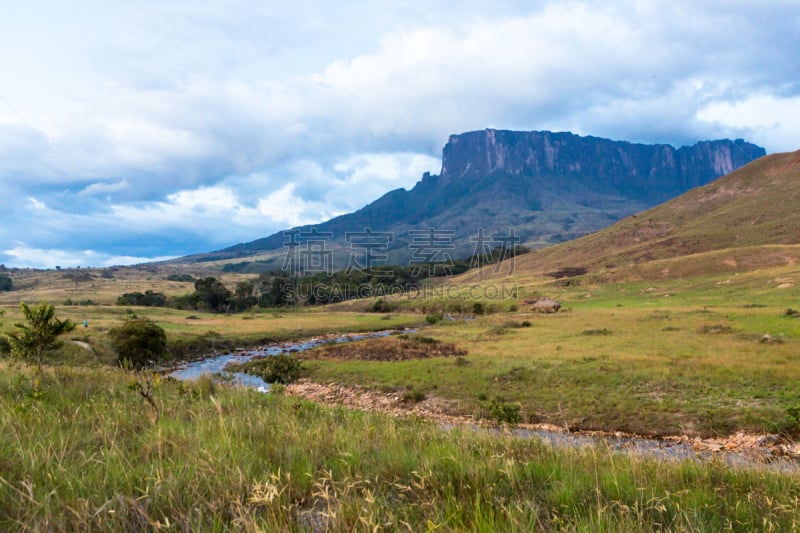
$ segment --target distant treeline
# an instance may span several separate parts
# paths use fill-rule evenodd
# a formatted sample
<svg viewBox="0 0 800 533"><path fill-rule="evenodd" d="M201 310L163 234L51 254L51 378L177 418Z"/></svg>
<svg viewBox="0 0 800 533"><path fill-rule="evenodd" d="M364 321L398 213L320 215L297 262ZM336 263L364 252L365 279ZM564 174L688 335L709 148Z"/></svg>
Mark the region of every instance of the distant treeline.
<svg viewBox="0 0 800 533"><path fill-rule="evenodd" d="M195 280L195 291L188 295L168 297L163 293L150 291L127 293L118 298L117 305L125 305L169 307L188 310L204 310L214 312L241 312L257 306L267 308L303 305L321 305L340 302L354 299L405 293L419 289L425 279L460 274L479 264L473 258L456 260L448 263L424 263L408 266L383 267L382 269L342 271L291 276L284 270L274 270L260 274L257 278L237 283L234 291L230 291L222 282L213 277ZM484 267L529 251L521 246L511 250L498 248L480 257L480 265Z"/></svg>

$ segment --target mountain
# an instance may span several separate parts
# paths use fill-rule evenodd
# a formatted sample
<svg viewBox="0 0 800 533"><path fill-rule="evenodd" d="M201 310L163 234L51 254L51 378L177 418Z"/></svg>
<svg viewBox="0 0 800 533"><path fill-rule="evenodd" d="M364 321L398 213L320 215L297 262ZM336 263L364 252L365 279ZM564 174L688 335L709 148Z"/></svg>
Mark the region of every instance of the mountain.
<svg viewBox="0 0 800 533"><path fill-rule="evenodd" d="M601 273L606 278L654 278L679 277L726 272L743 272L760 268L800 264L800 218L796 215L800 200L800 150L791 153L773 154L759 159L705 186L695 189L647 211L629 217L591 235L516 258L515 271L522 275L575 272Z"/></svg>
<svg viewBox="0 0 800 533"><path fill-rule="evenodd" d="M601 229L624 217L646 209L734 170L765 154L764 149L741 140L707 141L676 149L668 145L647 145L547 131L520 132L488 129L451 136L444 150L440 175L425 174L411 190L397 189L359 210L314 226L318 231L333 233L326 249L333 250L339 260L346 257L345 233L370 229L376 232L392 232L388 262L401 263L409 259L409 231L433 229L453 232L445 238L453 247L452 256L466 256L473 252L475 243L470 240L482 227L486 235L509 234L511 228L525 245L536 247L567 241ZM283 249L285 238L283 232L268 237L188 259L208 261L247 257ZM305 226L300 231L308 231L313 227Z"/></svg>

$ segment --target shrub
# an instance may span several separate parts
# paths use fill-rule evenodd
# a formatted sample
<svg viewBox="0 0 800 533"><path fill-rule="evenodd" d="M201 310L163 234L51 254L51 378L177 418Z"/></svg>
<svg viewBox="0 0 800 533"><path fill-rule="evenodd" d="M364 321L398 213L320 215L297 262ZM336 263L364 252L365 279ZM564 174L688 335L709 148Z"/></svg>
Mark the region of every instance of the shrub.
<svg viewBox="0 0 800 533"><path fill-rule="evenodd" d="M482 395L484 399L479 396L481 400L480 411L481 409L480 418L490 418L500 424L504 423L509 425L514 426L522 422L521 410L519 405L506 402L503 398L492 399L490 403L485 400L485 395Z"/></svg>
<svg viewBox="0 0 800 533"><path fill-rule="evenodd" d="M142 368L161 360L166 353L166 334L164 329L148 319L135 318L124 322L121 326L113 328L109 332L112 346L118 355L118 361L122 363L127 361L133 368Z"/></svg>
<svg viewBox="0 0 800 533"><path fill-rule="evenodd" d="M416 389L408 389L403 395L403 402L408 403L417 403L425 400L426 396L424 392Z"/></svg>
<svg viewBox="0 0 800 533"><path fill-rule="evenodd" d="M276 383L285 385L294 382L302 375L305 370L300 360L285 354L274 356L270 356L260 360L254 370L254 373L259 376L266 382L271 384Z"/></svg>
<svg viewBox="0 0 800 533"><path fill-rule="evenodd" d="M606 328L601 328L603 329L588 329L583 331L582 334L585 335L609 335L613 332L612 331Z"/></svg>
<svg viewBox="0 0 800 533"><path fill-rule="evenodd" d="M379 313L388 313L393 311L395 307L384 299L379 297L372 305L370 308L370 312Z"/></svg>
<svg viewBox="0 0 800 533"><path fill-rule="evenodd" d="M428 314L426 317L426 322L429 324L434 325L440 322L443 318L443 314L441 313L431 313L433 314Z"/></svg>

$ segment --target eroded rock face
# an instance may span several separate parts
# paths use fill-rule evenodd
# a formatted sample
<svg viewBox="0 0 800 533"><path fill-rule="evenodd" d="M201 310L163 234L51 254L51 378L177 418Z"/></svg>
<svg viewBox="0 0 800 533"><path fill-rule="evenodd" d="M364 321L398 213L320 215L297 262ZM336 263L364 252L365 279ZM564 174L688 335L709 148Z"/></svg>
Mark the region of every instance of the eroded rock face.
<svg viewBox="0 0 800 533"><path fill-rule="evenodd" d="M706 141L687 147L677 148L667 145L653 145L637 144L594 137L583 137L570 133L557 133L545 131L520 132L488 129L451 136L443 151L443 163L440 176L444 183L454 180L477 180L488 175L501 173L518 176L521 183L538 176L566 182L573 180L597 191L628 193L640 200L658 203L733 171L766 153L764 149L740 139L734 141L728 140Z"/></svg>

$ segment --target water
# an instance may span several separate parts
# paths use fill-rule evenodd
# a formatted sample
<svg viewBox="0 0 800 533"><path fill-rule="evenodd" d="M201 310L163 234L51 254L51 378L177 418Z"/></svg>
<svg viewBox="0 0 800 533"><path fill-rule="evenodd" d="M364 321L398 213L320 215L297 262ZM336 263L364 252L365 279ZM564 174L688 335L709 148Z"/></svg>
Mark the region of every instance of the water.
<svg viewBox="0 0 800 533"><path fill-rule="evenodd" d="M369 338L384 337L398 332L398 330L385 330L358 334L345 334L333 337L324 337L295 342L277 343L255 349L212 356L196 361L182 363L167 375L178 380L189 380L196 379L205 374L217 375L223 380L242 386L254 388L261 392L268 392L271 386L259 377L241 372L231 372L226 370L227 366L233 363L244 363L256 357L274 356L307 350L325 344L349 342ZM405 331L415 331L410 329Z"/></svg>

